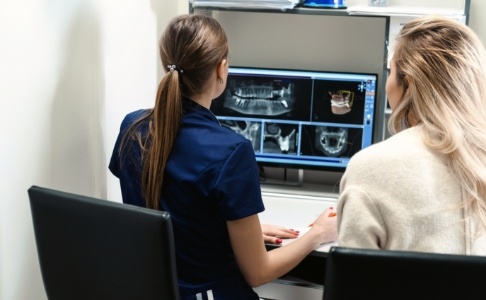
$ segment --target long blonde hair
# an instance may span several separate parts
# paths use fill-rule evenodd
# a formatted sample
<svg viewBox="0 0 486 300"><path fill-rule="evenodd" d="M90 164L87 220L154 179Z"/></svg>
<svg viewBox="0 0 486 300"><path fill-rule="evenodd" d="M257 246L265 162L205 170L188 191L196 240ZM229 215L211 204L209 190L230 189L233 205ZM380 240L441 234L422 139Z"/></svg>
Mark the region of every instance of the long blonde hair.
<svg viewBox="0 0 486 300"><path fill-rule="evenodd" d="M165 168L178 133L182 116L182 96L190 97L203 92L218 64L228 56L228 43L226 34L220 24L212 17L201 14L181 15L171 20L161 37L159 45L161 60L166 73L159 84L154 108L146 115L137 121L127 130L122 143L121 151L129 147L125 147L129 138L137 140L142 151L143 166L141 179L142 192L148 208L158 209L164 178ZM149 127L146 136L141 136L139 128L143 122L149 122Z"/></svg>
<svg viewBox="0 0 486 300"><path fill-rule="evenodd" d="M430 149L444 156L450 170L457 178L461 184L463 192L463 206L472 210L476 218L485 230L486 228L486 52L484 46L474 32L467 26L449 18L436 16L426 16L406 23L397 37L393 58L396 70L396 80L403 88L404 92L397 106L392 113L388 124L390 132L395 133L414 125L421 124L424 128L424 141Z"/></svg>

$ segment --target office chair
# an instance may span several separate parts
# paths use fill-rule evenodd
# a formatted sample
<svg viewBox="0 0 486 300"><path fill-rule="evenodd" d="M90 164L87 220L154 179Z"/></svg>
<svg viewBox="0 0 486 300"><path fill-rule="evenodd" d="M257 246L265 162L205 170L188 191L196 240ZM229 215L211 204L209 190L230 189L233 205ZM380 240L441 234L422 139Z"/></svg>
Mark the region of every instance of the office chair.
<svg viewBox="0 0 486 300"><path fill-rule="evenodd" d="M134 299L141 300L156 299L179 300L172 225L170 215L166 212L147 209L54 190L40 187L32 186L28 191L38 255L45 289L49 300L81 300Z"/></svg>
<svg viewBox="0 0 486 300"><path fill-rule="evenodd" d="M442 300L477 299L485 299L484 284L486 280L486 257L402 251L376 250L349 248L335 246L330 249L327 258L326 273L323 300L351 300L355 299L394 300L411 299L416 300L425 299L429 300L438 299Z"/></svg>

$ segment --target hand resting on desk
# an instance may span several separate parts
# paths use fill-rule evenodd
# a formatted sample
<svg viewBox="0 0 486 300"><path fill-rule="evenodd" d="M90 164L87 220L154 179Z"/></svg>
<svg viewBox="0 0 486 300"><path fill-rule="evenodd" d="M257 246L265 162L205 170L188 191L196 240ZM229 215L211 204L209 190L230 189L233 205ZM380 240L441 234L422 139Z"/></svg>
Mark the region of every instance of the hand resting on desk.
<svg viewBox="0 0 486 300"><path fill-rule="evenodd" d="M337 245L337 241L338 235L337 228L336 211L331 207L323 212L314 222L305 227L298 227L295 229L291 229L299 234L292 238L287 238L279 242L281 243L275 243L269 242L264 238L266 244L271 244L279 246L283 246L287 245L291 243L298 238L304 235L317 223L317 227L318 226L326 229L324 231L326 239L325 242L316 248L315 250L319 252L329 252L330 247ZM262 224L262 231L264 228L264 224ZM265 238L265 230L263 234Z"/></svg>
<svg viewBox="0 0 486 300"><path fill-rule="evenodd" d="M285 227L275 225L267 224L261 224L265 244L281 244L283 239L294 239L299 237L300 230L289 229ZM330 242L334 242L337 238L337 226L335 218L336 213L331 206L326 212L321 215L320 218L327 216L328 217L321 220L317 219L316 221L327 223L323 226L330 228L329 233ZM309 225L311 228L314 224L314 222ZM333 218L330 220L327 218Z"/></svg>
<svg viewBox="0 0 486 300"><path fill-rule="evenodd" d="M269 224L261 224L263 234L264 242L268 244L280 244L282 243L282 239L294 239L298 237L300 232L292 229L289 229L281 226Z"/></svg>

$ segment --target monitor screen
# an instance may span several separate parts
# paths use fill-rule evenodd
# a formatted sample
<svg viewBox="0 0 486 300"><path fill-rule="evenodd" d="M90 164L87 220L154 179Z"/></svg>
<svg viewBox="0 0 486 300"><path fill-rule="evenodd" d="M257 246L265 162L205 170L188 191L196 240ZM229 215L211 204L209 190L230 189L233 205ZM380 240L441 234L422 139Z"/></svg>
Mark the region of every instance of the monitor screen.
<svg viewBox="0 0 486 300"><path fill-rule="evenodd" d="M211 109L222 125L227 127L244 136L252 142L257 162L263 166L305 169L314 169L344 171L350 158L358 151L372 144L374 131L377 84L377 74L295 70L237 67L230 67L226 87L222 95L213 101Z"/></svg>

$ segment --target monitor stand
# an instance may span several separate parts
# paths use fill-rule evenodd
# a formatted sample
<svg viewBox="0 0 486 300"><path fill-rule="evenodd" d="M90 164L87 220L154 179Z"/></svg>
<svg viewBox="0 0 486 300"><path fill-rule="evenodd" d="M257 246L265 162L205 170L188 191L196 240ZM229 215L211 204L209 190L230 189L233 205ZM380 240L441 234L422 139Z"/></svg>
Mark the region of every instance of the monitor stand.
<svg viewBox="0 0 486 300"><path fill-rule="evenodd" d="M284 169L284 177L283 179L279 179L267 178L263 180L261 180L261 183L275 185L289 186L300 187L303 185L304 171L303 169L298 169L297 172L297 177L295 180L291 180L287 178L287 169Z"/></svg>

